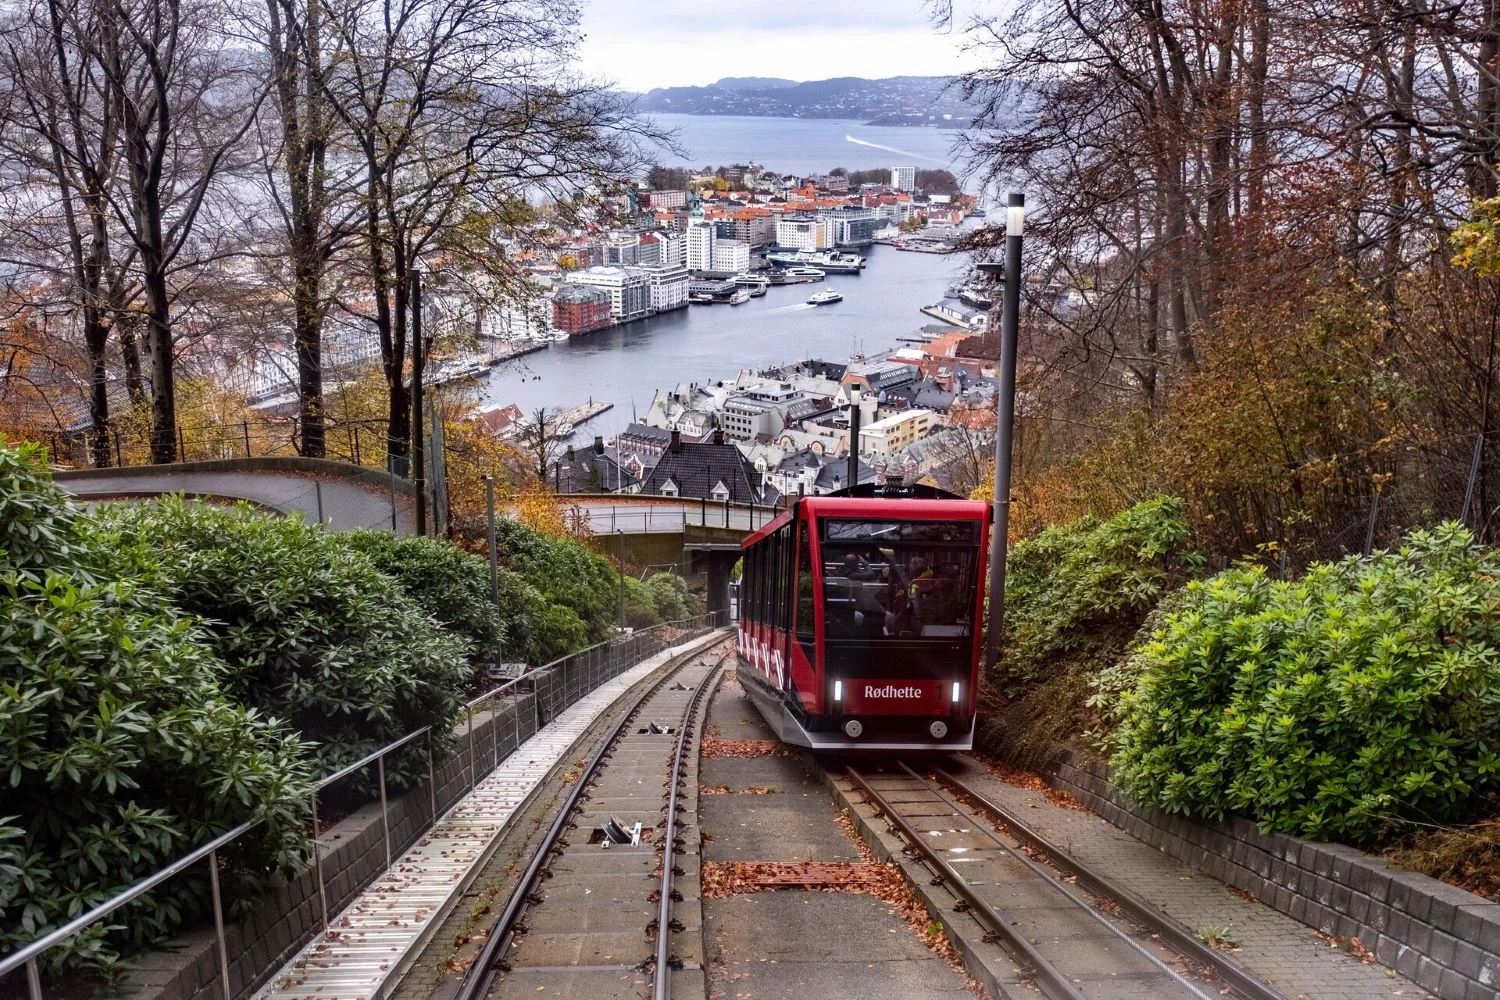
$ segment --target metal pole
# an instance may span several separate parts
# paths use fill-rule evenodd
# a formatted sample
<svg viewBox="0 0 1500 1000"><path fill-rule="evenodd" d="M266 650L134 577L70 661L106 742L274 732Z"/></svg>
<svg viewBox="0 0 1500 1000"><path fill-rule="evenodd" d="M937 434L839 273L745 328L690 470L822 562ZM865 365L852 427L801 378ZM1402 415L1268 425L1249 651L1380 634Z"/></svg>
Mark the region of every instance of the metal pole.
<svg viewBox="0 0 1500 1000"><path fill-rule="evenodd" d="M422 293L420 272L414 269L411 274L411 324L413 343L413 382L411 402L412 412L412 435L411 444L413 463L413 481L416 491L416 535L426 536L426 488L424 462L425 454L423 438L423 384L424 348L422 326Z"/></svg>
<svg viewBox="0 0 1500 1000"><path fill-rule="evenodd" d="M380 788L380 797L386 864L389 869L391 862L391 844L387 797L387 788L384 764L384 755L383 751L377 759L377 765Z"/></svg>
<svg viewBox="0 0 1500 1000"><path fill-rule="evenodd" d="M477 752L474 742L473 723L473 711L471 708L468 713L467 728L467 739L469 762L469 786L470 790L477 786L477 780L475 774L475 760Z"/></svg>
<svg viewBox="0 0 1500 1000"><path fill-rule="evenodd" d="M858 470L859 456L858 445L862 415L860 405L860 395L859 390L851 386L852 398L850 410L850 437L845 487L853 489L858 483Z"/></svg>
<svg viewBox="0 0 1500 1000"><path fill-rule="evenodd" d="M115 450L116 467L123 467L122 451L119 430L113 430L113 434Z"/></svg>
<svg viewBox="0 0 1500 1000"><path fill-rule="evenodd" d="M394 533L397 529L397 513L395 483L396 478L394 472L390 470L388 457L388 474L390 478L390 501L391 529Z"/></svg>
<svg viewBox="0 0 1500 1000"><path fill-rule="evenodd" d="M328 905L321 858L321 852L319 844L318 815L316 799L318 794L316 788L311 795L311 809L313 833L312 844L314 851L315 870L318 884L322 921L325 931L329 924Z"/></svg>
<svg viewBox="0 0 1500 1000"><path fill-rule="evenodd" d="M40 977L36 959L31 957L26 964L27 976L30 1000L42 1000L42 995Z"/></svg>
<svg viewBox="0 0 1500 1000"><path fill-rule="evenodd" d="M494 493L494 476L488 475L484 477L487 521L487 537L491 599L498 613L500 606L499 590Z"/></svg>
<svg viewBox="0 0 1500 1000"><path fill-rule="evenodd" d="M624 581L625 544L623 530L617 532L618 543L619 547L618 566L619 575L617 603L617 627L624 627L623 615Z"/></svg>
<svg viewBox="0 0 1500 1000"><path fill-rule="evenodd" d="M324 512L322 480L315 480L316 511L319 524L322 525L324 518Z"/></svg>
<svg viewBox="0 0 1500 1000"><path fill-rule="evenodd" d="M248 420L244 420L242 424L246 454L246 458L251 458L251 445L250 434L248 424Z"/></svg>
<svg viewBox="0 0 1500 1000"><path fill-rule="evenodd" d="M986 664L989 671L997 669L1002 643L1006 566L1016 383L1018 325L1020 297L1022 230L1024 219L1024 193L1011 192L1008 199L1006 249L997 400L997 422L994 494L994 521L990 543L989 611Z"/></svg>
<svg viewBox="0 0 1500 1000"><path fill-rule="evenodd" d="M1367 532L1363 549L1363 555L1368 556L1372 550L1380 502L1380 493L1377 489L1373 496L1371 509L1367 526Z"/></svg>
<svg viewBox="0 0 1500 1000"><path fill-rule="evenodd" d="M1465 496L1462 511L1460 518L1460 523L1467 525L1477 478L1478 471L1483 454L1485 439L1482 432L1476 440L1467 482Z"/></svg>
<svg viewBox="0 0 1500 1000"><path fill-rule="evenodd" d="M217 851L210 851L207 859L210 871L211 894L214 911L216 937L222 986L225 1000L232 1000L233 996L230 989L229 972L220 885L217 868Z"/></svg>
<svg viewBox="0 0 1500 1000"><path fill-rule="evenodd" d="M427 734L427 757L431 811L434 824L437 818L437 789L435 777L435 750L431 728Z"/></svg>

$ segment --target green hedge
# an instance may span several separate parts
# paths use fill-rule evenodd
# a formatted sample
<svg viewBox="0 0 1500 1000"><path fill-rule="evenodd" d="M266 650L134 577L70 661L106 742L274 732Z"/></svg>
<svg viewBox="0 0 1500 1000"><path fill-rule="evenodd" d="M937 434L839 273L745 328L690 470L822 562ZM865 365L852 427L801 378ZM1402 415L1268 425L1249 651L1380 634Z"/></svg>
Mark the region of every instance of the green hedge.
<svg viewBox="0 0 1500 1000"><path fill-rule="evenodd" d="M1112 743L1116 776L1131 795L1170 812L1216 818L1234 810L1253 818L1267 829L1358 844L1376 841L1392 823L1456 821L1482 792L1496 790L1500 769L1500 554L1478 548L1464 528L1451 524L1410 534L1399 551L1315 565L1296 582L1273 581L1259 567L1238 567L1188 588L1159 622L1128 665L1139 681L1121 696Z"/></svg>
<svg viewBox="0 0 1500 1000"><path fill-rule="evenodd" d="M246 898L272 870L292 868L302 855L310 771L299 739L280 723L226 698L219 684L229 668L208 649L207 635L148 587L99 579L107 555L92 548L87 519L53 485L36 448L0 447L0 682L0 951L30 942L223 831L255 818L265 821L226 852L225 888L231 900ZM203 866L195 866L158 892L46 953L51 968L84 963L109 967L122 949L157 942L206 910L209 889Z"/></svg>
<svg viewBox="0 0 1500 1000"><path fill-rule="evenodd" d="M1003 655L997 670L985 678L985 710L981 715L978 738L981 748L1022 765L1036 765L1058 744L1075 739L1091 722L1086 705L1091 676L1120 659L1148 613L1170 589L1187 579L1203 560L1188 548L1190 530L1179 499L1159 496L1108 518L1087 517L1068 525L1049 529L1012 547L1008 560Z"/></svg>
<svg viewBox="0 0 1500 1000"><path fill-rule="evenodd" d="M122 505L99 516L97 532L116 576L146 581L181 613L202 620L208 646L227 666L221 686L233 700L287 720L311 743L317 773L325 774L427 724L445 735L462 705L470 681L469 642L441 628L398 584L333 534L299 519L268 516L242 504L226 508L169 497L142 504ZM386 773L396 790L426 777L425 756L413 752Z"/></svg>
<svg viewBox="0 0 1500 1000"><path fill-rule="evenodd" d="M584 644L600 642L614 635L619 587L618 573L605 559L575 540L540 534L513 520L497 521L497 540L501 559L550 602L572 613L584 631ZM555 613L548 629L571 630L572 622Z"/></svg>

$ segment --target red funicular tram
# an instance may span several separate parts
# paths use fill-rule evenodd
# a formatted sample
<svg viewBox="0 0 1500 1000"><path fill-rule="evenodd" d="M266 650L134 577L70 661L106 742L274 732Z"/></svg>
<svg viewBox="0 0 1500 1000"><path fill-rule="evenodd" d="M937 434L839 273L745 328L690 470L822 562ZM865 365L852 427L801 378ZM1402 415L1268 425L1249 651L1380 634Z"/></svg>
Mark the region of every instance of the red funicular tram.
<svg viewBox="0 0 1500 1000"><path fill-rule="evenodd" d="M920 487L890 490L864 486L841 494L803 498L744 542L739 598L738 677L759 711L783 740L816 749L968 749L972 746L989 505Z"/></svg>

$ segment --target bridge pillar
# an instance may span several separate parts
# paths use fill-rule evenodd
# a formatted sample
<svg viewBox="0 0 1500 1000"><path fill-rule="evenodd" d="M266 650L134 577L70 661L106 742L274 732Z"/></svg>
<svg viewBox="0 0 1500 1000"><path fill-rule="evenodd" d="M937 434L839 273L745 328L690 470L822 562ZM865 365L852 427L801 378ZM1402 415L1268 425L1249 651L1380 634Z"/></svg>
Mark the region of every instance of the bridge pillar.
<svg viewBox="0 0 1500 1000"><path fill-rule="evenodd" d="M708 554L706 588L707 611L711 613L729 610L729 589L730 573L735 561L738 557L738 553L728 553L714 552Z"/></svg>

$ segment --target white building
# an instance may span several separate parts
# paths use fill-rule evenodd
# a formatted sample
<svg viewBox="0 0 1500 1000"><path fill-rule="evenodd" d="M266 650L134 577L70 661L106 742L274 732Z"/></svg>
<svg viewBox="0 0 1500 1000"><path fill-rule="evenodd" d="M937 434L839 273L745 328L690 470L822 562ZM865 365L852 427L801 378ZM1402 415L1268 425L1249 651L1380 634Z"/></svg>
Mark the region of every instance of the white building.
<svg viewBox="0 0 1500 1000"><path fill-rule="evenodd" d="M936 424L936 417L932 411L921 409L909 409L877 421L860 429L859 438L859 451L862 456L875 460L888 461L928 435Z"/></svg>
<svg viewBox="0 0 1500 1000"><path fill-rule="evenodd" d="M672 231L660 231L654 233L659 247L658 256L658 264L663 265L677 265L686 266L686 248L687 242L685 233Z"/></svg>
<svg viewBox="0 0 1500 1000"><path fill-rule="evenodd" d="M780 247L808 251L826 249L831 246L828 223L824 220L805 216L783 216L776 221L776 242Z"/></svg>
<svg viewBox="0 0 1500 1000"><path fill-rule="evenodd" d="M611 232L603 245L603 261L604 265L627 266L637 266L640 262L640 249L641 233L627 232Z"/></svg>
<svg viewBox="0 0 1500 1000"><path fill-rule="evenodd" d="M900 191L912 192L915 188L915 182L916 166L892 166L890 186Z"/></svg>
<svg viewBox="0 0 1500 1000"><path fill-rule="evenodd" d="M674 265L662 265L645 269L650 293L650 307L653 312L662 312L684 307L688 304L689 271L679 263Z"/></svg>
<svg viewBox="0 0 1500 1000"><path fill-rule="evenodd" d="M736 240L717 239L714 244L712 252L712 271L733 274L741 274L747 272L750 266L750 245Z"/></svg>
<svg viewBox="0 0 1500 1000"><path fill-rule="evenodd" d="M687 203L687 192L682 190L654 190L649 192L650 204L653 209L661 209L665 210L685 207Z"/></svg>
<svg viewBox="0 0 1500 1000"><path fill-rule="evenodd" d="M717 241L715 228L712 224L699 221L690 224L686 234L686 254L685 265L691 271L707 271L713 269L713 251Z"/></svg>
<svg viewBox="0 0 1500 1000"><path fill-rule="evenodd" d="M638 268L604 266L576 272L568 276L568 282L601 288L610 295L612 317L618 322L633 320L650 315L651 291L647 271Z"/></svg>

